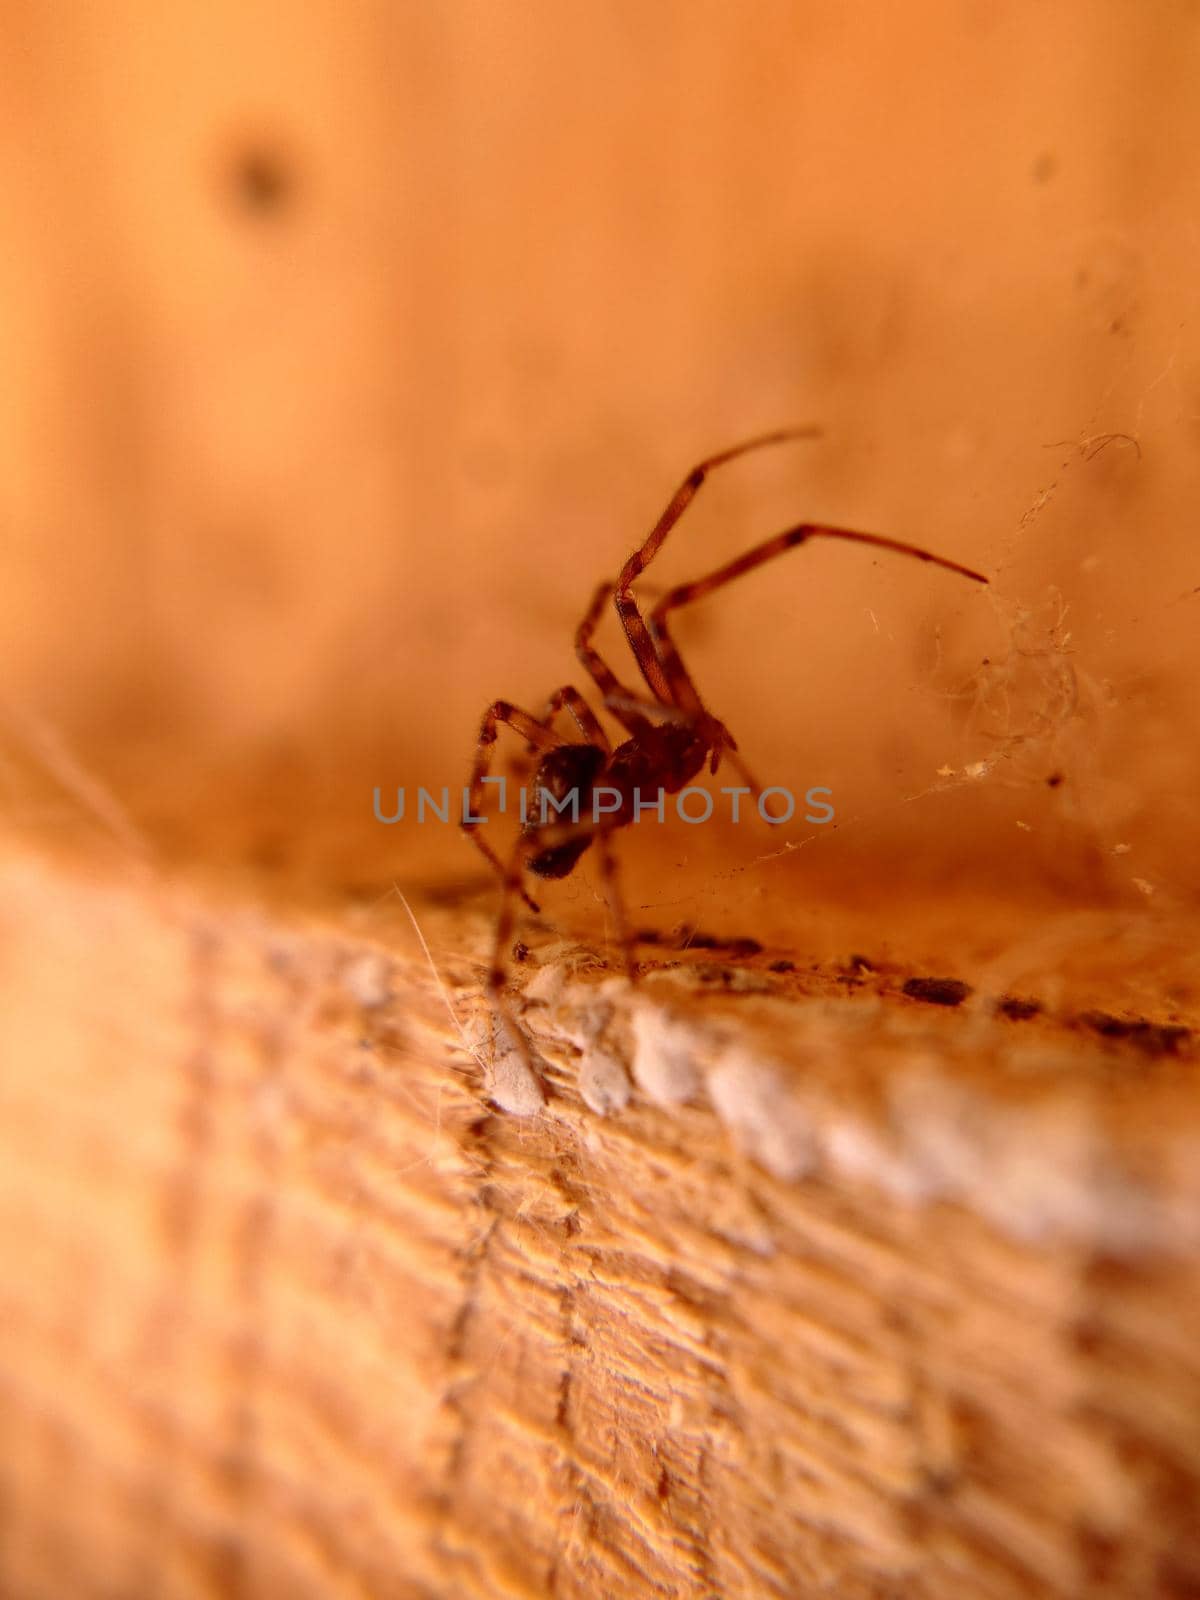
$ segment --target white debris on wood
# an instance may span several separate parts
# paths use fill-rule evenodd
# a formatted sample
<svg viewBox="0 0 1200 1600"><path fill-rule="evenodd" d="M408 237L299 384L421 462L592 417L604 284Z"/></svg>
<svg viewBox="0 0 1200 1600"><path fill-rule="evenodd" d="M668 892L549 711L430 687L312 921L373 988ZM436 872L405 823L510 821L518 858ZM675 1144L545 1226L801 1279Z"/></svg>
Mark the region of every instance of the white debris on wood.
<svg viewBox="0 0 1200 1600"><path fill-rule="evenodd" d="M523 994L526 1003L538 1003L550 1006L555 1006L561 997L567 975L567 967L563 961L544 963L524 987Z"/></svg>
<svg viewBox="0 0 1200 1600"><path fill-rule="evenodd" d="M985 1094L957 1076L957 1059L940 1027L933 1053L925 1030L937 1021L890 1009L881 997L795 1001L748 995L731 1008L728 993L707 984L684 995L671 974L657 974L654 983L631 991L625 979L565 982L552 1005L532 1004L522 1020L565 1073L575 1072L581 1101L595 1116L612 1117L627 1109L635 1092L665 1110L706 1102L743 1152L777 1179L792 1183L813 1174L865 1183L907 1204L968 1202L1011 1236L1027 1241L1068 1236L1120 1253L1152 1246L1200 1248L1200 1182L1182 1185L1168 1208L1157 1187L1122 1167L1088 1097L1079 1098L1079 1086L1028 1093L1028 1084L1070 1079L1087 1044L1014 1043L1005 1055L1015 1094ZM486 1081L495 1105L519 1115L534 1115L546 1105L542 1085L502 1034ZM963 1036L964 1064L970 1061L970 1040ZM1179 1157L1181 1172L1200 1168ZM1033 1122L1042 1134L1030 1141Z"/></svg>
<svg viewBox="0 0 1200 1600"><path fill-rule="evenodd" d="M602 1048L594 1048L583 1056L579 1071L579 1089L585 1104L598 1115L612 1115L624 1110L632 1096L632 1086L625 1068L617 1056Z"/></svg>
<svg viewBox="0 0 1200 1600"><path fill-rule="evenodd" d="M536 1076L516 1050L498 1057L490 1066L487 1077L488 1097L502 1110L517 1116L531 1116L543 1109L546 1096Z"/></svg>
<svg viewBox="0 0 1200 1600"><path fill-rule="evenodd" d="M694 1021L679 1019L659 1003L643 1000L633 1012L632 1025L634 1042L632 1064L633 1078L649 1099L660 1106L675 1107L698 1097L701 1085L697 1046L700 1031Z"/></svg>
<svg viewBox="0 0 1200 1600"><path fill-rule="evenodd" d="M353 1000L365 1009L377 1009L389 1003L392 997L392 958L383 950L365 949L356 953L342 970L342 983Z"/></svg>
<svg viewBox="0 0 1200 1600"><path fill-rule="evenodd" d="M973 1018L951 1009L897 1004L895 983L886 991L800 995L751 963L746 978L770 993L741 992L724 975L744 970L737 962L664 964L633 987L579 943L563 940L522 963L515 1021L534 1052L533 1070L513 1039L490 1018L464 1042L478 1063L486 1093L496 1108L514 1115L560 1117L589 1137L603 1137L599 1121L630 1113L641 1101L665 1109L704 1106L748 1158L779 1182L811 1178L874 1189L905 1205L963 1204L1021 1242L1064 1237L1113 1254L1200 1249L1200 1135L1185 1118L1164 1137L1153 1168L1139 1166L1137 1142L1116 1139L1108 1122L1111 1096L1096 1071L1097 1051L1114 1052L1064 1012L1051 1029L1058 1006L1052 987L1042 989L1042 1022L987 1036L989 1073L979 1073L980 1027L995 1014L985 1007ZM341 977L368 1001L384 992L387 970L369 962ZM1008 994L1016 975L991 968L980 996ZM1161 1075L1148 1086L1170 1103L1171 1082Z"/></svg>
<svg viewBox="0 0 1200 1600"><path fill-rule="evenodd" d="M512 1037L506 1025L498 1019L493 1023L477 1018L468 1027L465 1034L469 1048L483 1067L485 1090L489 1099L500 1109L516 1116L532 1116L544 1108L546 1097L542 1084Z"/></svg>
<svg viewBox="0 0 1200 1600"><path fill-rule="evenodd" d="M726 1052L707 1074L707 1089L718 1116L729 1126L741 1146L775 1176L788 1181L799 1179L815 1167L816 1151L811 1122L794 1096L789 1095L784 1071L741 1048Z"/></svg>

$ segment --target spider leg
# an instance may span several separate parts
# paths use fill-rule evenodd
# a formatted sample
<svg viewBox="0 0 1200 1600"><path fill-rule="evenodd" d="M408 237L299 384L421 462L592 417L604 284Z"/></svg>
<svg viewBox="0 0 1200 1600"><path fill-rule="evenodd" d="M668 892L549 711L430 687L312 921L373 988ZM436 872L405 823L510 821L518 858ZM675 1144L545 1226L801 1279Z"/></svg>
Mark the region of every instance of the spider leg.
<svg viewBox="0 0 1200 1600"><path fill-rule="evenodd" d="M611 741L595 714L577 689L569 685L556 690L547 703L539 720L549 728L558 712L565 707L570 713L583 736L584 742L597 746L607 754L611 752Z"/></svg>
<svg viewBox="0 0 1200 1600"><path fill-rule="evenodd" d="M647 721L656 724L668 723L677 724L694 722L694 716L689 712L683 711L669 703L655 700L619 689L613 694L605 697L604 706L618 716L625 714L638 715L645 713Z"/></svg>
<svg viewBox="0 0 1200 1600"><path fill-rule="evenodd" d="M516 899L519 894L529 904L529 898L522 885L522 876L526 857L534 846L535 834L518 836L507 867L501 865L502 890L491 963L488 975L488 988L493 1006L507 1033L529 1070L536 1074L530 1045L504 993L507 972L509 948L516 920Z"/></svg>
<svg viewBox="0 0 1200 1600"><path fill-rule="evenodd" d="M685 477L643 544L623 565L615 586L615 604L632 651L645 680L655 698L698 713L704 711L699 699L685 672L673 687L665 672L630 587L657 553L667 535L679 520L711 472L718 467L753 451L790 441L818 437L820 430L814 427L777 430L760 435L704 458ZM674 698L673 688L683 699Z"/></svg>
<svg viewBox="0 0 1200 1600"><path fill-rule="evenodd" d="M505 994L511 945L516 925L518 895L524 895L521 882L526 859L543 849L577 836L581 826L571 823L556 823L544 828L533 828L517 839L507 866L502 868L502 893L487 984L493 1007L526 1066L536 1073L531 1047ZM626 915L608 830L598 830L595 835L606 897L626 971L631 981L636 981L635 944Z"/></svg>
<svg viewBox="0 0 1200 1600"><path fill-rule="evenodd" d="M880 535L815 524L799 524L769 539L699 580L670 589L656 604L648 619L648 632L677 705L686 704L689 695L699 707L699 697L668 629L666 618L669 612L704 597L734 579L797 546L815 538L831 538L868 545L931 563L978 582L987 583L987 578L974 570L915 546ZM755 784L740 763L735 763L754 790Z"/></svg>
<svg viewBox="0 0 1200 1600"><path fill-rule="evenodd" d="M522 885L522 876L527 858L546 848L578 836L581 829L577 823L553 823L545 827L531 827L517 838L507 865L501 867L502 890L487 985L494 1008L526 1066L536 1074L531 1047L505 995L510 949L517 918L517 896L529 901ZM619 900L615 914L619 917L619 932L627 950L627 965L631 962L629 938ZM603 866L607 887L613 877L611 861Z"/></svg>
<svg viewBox="0 0 1200 1600"><path fill-rule="evenodd" d="M666 673L684 672L677 651L669 635L665 619L668 612L700 599L734 579L795 547L815 538L831 538L869 545L938 565L961 576L987 584L986 576L961 564L910 544L883 536L859 531L807 523L797 525L765 541L699 580L672 588L657 602L648 619L648 629Z"/></svg>
<svg viewBox="0 0 1200 1600"><path fill-rule="evenodd" d="M634 957L634 941L629 925L621 892L618 869L611 843L611 829L599 831L596 840L603 883L617 941L620 946L627 976L631 982L636 981L637 972Z"/></svg>
<svg viewBox="0 0 1200 1600"><path fill-rule="evenodd" d="M612 583L604 582L596 590L590 605L576 632L575 646L578 658L604 695L605 700L631 736L647 731L651 724L636 708L638 699L621 684L612 670L591 645L591 639L613 590Z"/></svg>
<svg viewBox="0 0 1200 1600"><path fill-rule="evenodd" d="M544 751L556 748L565 742L551 729L531 714L504 701L496 701L486 710L483 717L469 785L469 810L472 818L477 816L483 801L485 778L489 772L499 723L510 726L527 740L531 748ZM479 823L464 817L459 825L501 878L505 879L506 869L496 853L477 830ZM526 904L535 912L540 909L518 880L518 889Z"/></svg>
<svg viewBox="0 0 1200 1600"><path fill-rule="evenodd" d="M762 786L734 747L726 746L726 755L729 762L737 772L751 793L756 804L761 798L763 791Z"/></svg>

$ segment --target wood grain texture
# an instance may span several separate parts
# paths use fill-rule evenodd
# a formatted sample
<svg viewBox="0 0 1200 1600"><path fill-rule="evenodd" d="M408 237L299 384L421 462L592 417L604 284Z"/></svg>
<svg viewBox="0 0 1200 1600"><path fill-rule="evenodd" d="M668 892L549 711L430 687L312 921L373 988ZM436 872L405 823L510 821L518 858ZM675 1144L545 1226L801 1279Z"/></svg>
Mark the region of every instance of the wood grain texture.
<svg viewBox="0 0 1200 1600"><path fill-rule="evenodd" d="M637 996L578 944L541 941L520 977L523 1013L545 1061L547 1105L528 1118L496 1110L478 997L489 924L484 908L414 903L446 991L443 995L401 909L357 935L345 919L273 912L154 875L136 885L72 862L7 855L3 870L0 1155L1 1586L6 1595L734 1596L1186 1595L1199 1579L1200 1347L1195 1060L1189 1040L1117 1041L1062 1015L1017 1021L993 1015L988 996L948 1009L904 995L904 973L823 966L773 973L765 956L661 957ZM585 1069L601 1049L635 1080L624 1108L602 1116L580 1096Z"/></svg>

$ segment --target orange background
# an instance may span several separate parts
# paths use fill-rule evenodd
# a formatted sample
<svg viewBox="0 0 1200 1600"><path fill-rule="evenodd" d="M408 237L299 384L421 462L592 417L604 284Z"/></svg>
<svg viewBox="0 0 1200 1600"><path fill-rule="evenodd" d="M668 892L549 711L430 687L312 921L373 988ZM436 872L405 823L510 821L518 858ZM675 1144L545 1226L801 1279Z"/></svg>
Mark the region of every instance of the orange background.
<svg viewBox="0 0 1200 1600"><path fill-rule="evenodd" d="M595 581L616 571L693 459L748 433L790 421L821 423L824 440L730 469L673 539L654 581L689 579L800 516L879 530L985 568L988 593L929 569L834 546L800 552L697 609L679 630L702 686L765 782L831 785L862 846L928 839L956 860L1120 894L1186 897L1196 882L1199 356L1196 335L1200 14L1187 3L701 3L143 4L3 5L4 250L0 255L0 609L8 810L18 824L44 814L24 757L53 739L144 828L173 812L179 836L221 787L275 782L298 830L317 812L362 820L373 785L461 782L483 705L498 694L532 706L577 672L570 635Z"/></svg>

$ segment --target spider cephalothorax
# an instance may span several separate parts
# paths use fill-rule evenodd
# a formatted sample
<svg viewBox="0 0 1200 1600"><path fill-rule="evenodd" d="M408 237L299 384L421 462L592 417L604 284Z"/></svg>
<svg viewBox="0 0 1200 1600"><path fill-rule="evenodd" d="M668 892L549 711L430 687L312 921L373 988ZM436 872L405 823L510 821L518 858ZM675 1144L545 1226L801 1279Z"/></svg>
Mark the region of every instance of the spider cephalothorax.
<svg viewBox="0 0 1200 1600"><path fill-rule="evenodd" d="M669 633L669 612L697 600L790 549L819 537L868 545L935 564L984 584L983 574L915 546L875 534L810 523L796 525L763 542L699 580L670 589L644 617L631 586L648 565L712 469L755 449L817 434L812 428L783 430L751 439L705 459L689 472L640 548L626 561L614 583L601 583L576 634L576 654L602 694L604 707L629 735L615 750L597 715L571 685L556 690L539 716L498 700L483 715L463 828L501 877L503 890L489 985L497 1006L522 1050L528 1050L503 1001L507 948L512 936L518 895L536 909L523 884L525 871L542 878L565 878L592 844L596 846L628 973L634 977L633 948L617 891L610 841L612 832L635 821L641 807L652 805L660 793L678 793L708 765L713 774L726 753L755 797L762 792L740 761L732 735L704 705ZM512 727L540 756L534 780L534 797L506 866L476 828L499 723ZM649 695L626 689L591 644L592 636L611 597ZM553 725L564 709L573 719L579 736L568 740Z"/></svg>

